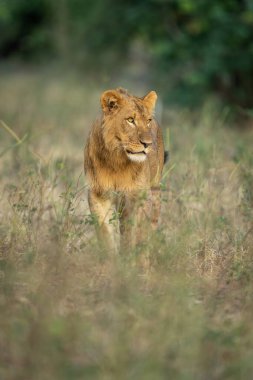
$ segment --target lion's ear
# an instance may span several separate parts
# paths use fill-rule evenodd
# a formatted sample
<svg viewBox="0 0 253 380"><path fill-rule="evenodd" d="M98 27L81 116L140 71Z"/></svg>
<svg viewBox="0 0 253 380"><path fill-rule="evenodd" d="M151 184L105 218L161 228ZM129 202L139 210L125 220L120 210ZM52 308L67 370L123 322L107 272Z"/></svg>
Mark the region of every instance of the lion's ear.
<svg viewBox="0 0 253 380"><path fill-rule="evenodd" d="M143 97L143 101L144 105L148 108L151 113L153 113L155 106L157 98L157 95L155 91L152 91Z"/></svg>
<svg viewBox="0 0 253 380"><path fill-rule="evenodd" d="M114 90L107 90L109 91L105 91L101 96L101 99L100 99L103 112L106 113L110 112L118 108L122 104L122 100L123 100L121 95L118 91Z"/></svg>

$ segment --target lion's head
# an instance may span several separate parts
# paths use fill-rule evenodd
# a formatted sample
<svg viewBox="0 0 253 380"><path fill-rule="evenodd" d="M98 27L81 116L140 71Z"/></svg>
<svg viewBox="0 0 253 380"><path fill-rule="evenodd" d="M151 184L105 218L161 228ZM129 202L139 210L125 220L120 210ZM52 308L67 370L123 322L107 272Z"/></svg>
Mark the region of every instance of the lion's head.
<svg viewBox="0 0 253 380"><path fill-rule="evenodd" d="M126 90L120 89L110 90L104 92L101 97L101 104L103 112L103 121L102 125L103 131L103 137L105 146L108 150L116 152L128 160L136 162L144 162L152 145L152 136L151 129L155 104L157 99L156 93L152 91L142 98L140 98L130 95Z"/></svg>

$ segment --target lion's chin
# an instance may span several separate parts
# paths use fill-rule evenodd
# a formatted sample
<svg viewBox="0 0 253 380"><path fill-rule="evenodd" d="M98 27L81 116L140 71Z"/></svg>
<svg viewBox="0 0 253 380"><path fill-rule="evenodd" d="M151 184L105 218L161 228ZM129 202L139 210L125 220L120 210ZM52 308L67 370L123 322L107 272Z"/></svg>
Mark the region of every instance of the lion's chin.
<svg viewBox="0 0 253 380"><path fill-rule="evenodd" d="M131 161L136 162L144 162L146 160L147 156L144 152L138 153L128 153L127 151L127 156Z"/></svg>

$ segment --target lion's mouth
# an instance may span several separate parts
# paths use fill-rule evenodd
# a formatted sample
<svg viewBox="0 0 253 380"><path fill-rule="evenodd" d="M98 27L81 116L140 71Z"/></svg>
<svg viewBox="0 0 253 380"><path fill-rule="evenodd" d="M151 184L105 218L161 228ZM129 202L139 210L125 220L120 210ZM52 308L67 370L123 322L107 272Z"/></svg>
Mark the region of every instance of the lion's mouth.
<svg viewBox="0 0 253 380"><path fill-rule="evenodd" d="M147 156L145 151L131 152L133 151L127 150L126 151L127 155L130 160L133 161L137 162L141 162L145 161Z"/></svg>
<svg viewBox="0 0 253 380"><path fill-rule="evenodd" d="M127 154L131 154L135 155L138 154L136 155L141 154L147 155L146 154L146 152L144 151L133 152L129 150L126 150Z"/></svg>

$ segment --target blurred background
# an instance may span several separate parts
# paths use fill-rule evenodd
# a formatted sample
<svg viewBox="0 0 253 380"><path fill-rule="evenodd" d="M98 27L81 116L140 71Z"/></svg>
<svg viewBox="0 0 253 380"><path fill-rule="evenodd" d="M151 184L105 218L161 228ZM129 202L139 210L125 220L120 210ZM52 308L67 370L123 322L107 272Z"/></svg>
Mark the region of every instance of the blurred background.
<svg viewBox="0 0 253 380"><path fill-rule="evenodd" d="M46 66L50 64L70 66L84 75L91 75L92 79L107 87L119 82L128 83L124 78L127 74L126 70L132 68L133 80L155 88L162 96L165 102L188 105L200 104L207 96L215 95L224 102L247 109L252 107L253 95L253 4L251 0L215 0L211 1L201 0L85 0L60 0L56 3L49 0L0 0L0 57L2 64L7 60L31 65L35 68Z"/></svg>

